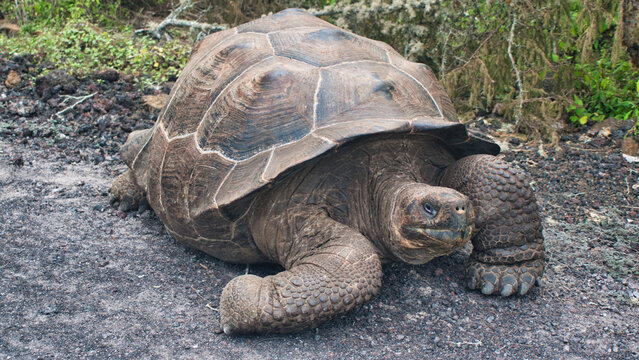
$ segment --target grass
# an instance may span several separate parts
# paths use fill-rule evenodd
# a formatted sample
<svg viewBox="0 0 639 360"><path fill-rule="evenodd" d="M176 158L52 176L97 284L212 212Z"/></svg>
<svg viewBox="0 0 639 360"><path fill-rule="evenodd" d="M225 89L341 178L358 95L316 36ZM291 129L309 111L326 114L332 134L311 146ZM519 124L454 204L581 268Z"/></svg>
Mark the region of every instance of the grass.
<svg viewBox="0 0 639 360"><path fill-rule="evenodd" d="M119 28L103 29L83 20L67 22L63 27L49 26L23 26L20 34L12 37L0 37L0 53L34 54L37 62L50 64L49 69L66 69L72 74L80 76L106 69L114 69L122 73L135 76L137 81L147 84L165 81L178 75L186 63L192 46L187 40L176 40L160 43L145 37L136 37L131 27L125 26Z"/></svg>

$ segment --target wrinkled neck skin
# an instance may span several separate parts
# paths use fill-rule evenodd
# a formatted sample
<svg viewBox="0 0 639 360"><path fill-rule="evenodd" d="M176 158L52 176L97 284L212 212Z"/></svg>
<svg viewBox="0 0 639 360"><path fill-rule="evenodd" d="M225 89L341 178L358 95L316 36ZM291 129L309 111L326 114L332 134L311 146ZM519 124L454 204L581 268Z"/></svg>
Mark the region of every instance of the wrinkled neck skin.
<svg viewBox="0 0 639 360"><path fill-rule="evenodd" d="M394 214L397 204L398 196L403 189L420 182L415 179L402 173L401 169L387 169L376 181L371 189L373 193L375 215L372 221L377 221L378 233L372 240L376 243L377 247L382 253L384 260L391 261L404 261L396 255L391 246L394 243L400 242L398 224L394 219Z"/></svg>
<svg viewBox="0 0 639 360"><path fill-rule="evenodd" d="M383 259L387 261L399 261L415 264L423 264L437 257L451 253L464 245L468 241L471 228L472 209L468 208L468 213L463 215L452 214L449 207L439 207L439 215L431 219L424 219L420 217L424 212L420 210L426 200L436 206L445 203L453 203L455 198L465 197L453 190L437 186L440 177L446 165L454 161L451 155L433 143L406 142L403 149L385 149L372 158L370 164L370 219L363 232L378 248ZM407 235L407 229L414 229L412 233ZM428 225L429 220L434 223ZM458 238L459 233L464 234Z"/></svg>

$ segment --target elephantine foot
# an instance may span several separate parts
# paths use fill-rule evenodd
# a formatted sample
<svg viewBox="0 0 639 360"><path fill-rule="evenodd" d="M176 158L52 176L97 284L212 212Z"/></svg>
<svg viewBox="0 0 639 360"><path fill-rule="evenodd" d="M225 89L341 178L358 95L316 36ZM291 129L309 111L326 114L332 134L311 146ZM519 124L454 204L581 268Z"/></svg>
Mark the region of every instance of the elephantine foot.
<svg viewBox="0 0 639 360"><path fill-rule="evenodd" d="M135 210L139 208L149 207L144 193L136 184L131 171L127 169L127 171L118 176L113 182L109 190L109 201L112 206L118 206L118 209L125 212L131 210Z"/></svg>
<svg viewBox="0 0 639 360"><path fill-rule="evenodd" d="M467 270L468 286L472 289L480 289L483 294L487 295L494 294L498 294L502 296L509 296L517 293L523 295L527 293L535 283L539 284L544 270L544 259L536 259L534 260L526 261L516 264L503 265L487 264L476 261L472 261Z"/></svg>

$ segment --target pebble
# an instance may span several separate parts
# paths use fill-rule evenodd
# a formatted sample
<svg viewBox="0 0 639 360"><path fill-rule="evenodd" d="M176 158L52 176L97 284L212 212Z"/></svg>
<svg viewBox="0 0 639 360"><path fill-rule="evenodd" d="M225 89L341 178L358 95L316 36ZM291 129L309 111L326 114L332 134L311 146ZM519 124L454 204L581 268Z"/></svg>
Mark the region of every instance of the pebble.
<svg viewBox="0 0 639 360"><path fill-rule="evenodd" d="M58 313L59 311L56 305L52 304L44 307L41 311L42 314L47 315L53 315Z"/></svg>

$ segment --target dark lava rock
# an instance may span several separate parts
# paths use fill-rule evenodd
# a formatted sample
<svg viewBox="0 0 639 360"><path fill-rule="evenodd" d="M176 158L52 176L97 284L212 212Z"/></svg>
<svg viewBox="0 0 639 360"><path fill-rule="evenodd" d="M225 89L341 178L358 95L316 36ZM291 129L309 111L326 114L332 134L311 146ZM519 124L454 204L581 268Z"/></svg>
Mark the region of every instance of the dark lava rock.
<svg viewBox="0 0 639 360"><path fill-rule="evenodd" d="M36 78L35 85L35 89L37 93L43 100L47 100L55 94L63 92L66 93L74 92L76 87L77 82L75 78L66 72L66 70L54 70L43 76Z"/></svg>
<svg viewBox="0 0 639 360"><path fill-rule="evenodd" d="M106 80L104 81L114 82L119 80L120 76L119 72L113 69L109 69L96 73L94 77L97 79Z"/></svg>

